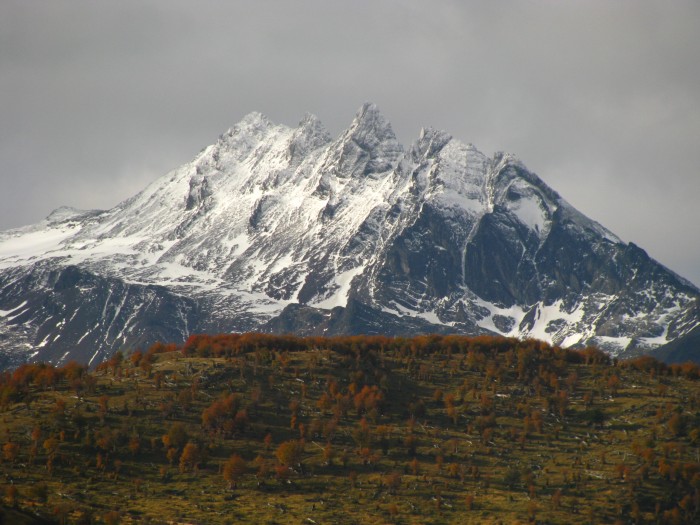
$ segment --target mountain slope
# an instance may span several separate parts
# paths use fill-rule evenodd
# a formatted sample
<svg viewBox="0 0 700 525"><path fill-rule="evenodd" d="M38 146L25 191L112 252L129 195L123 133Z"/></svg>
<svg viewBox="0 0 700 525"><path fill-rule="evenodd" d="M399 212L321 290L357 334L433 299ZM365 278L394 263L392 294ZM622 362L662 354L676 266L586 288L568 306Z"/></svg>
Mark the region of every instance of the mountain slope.
<svg viewBox="0 0 700 525"><path fill-rule="evenodd" d="M482 333L535 337L560 345L597 344L616 354L645 352L682 336L698 326L697 289L576 210L514 157L500 153L491 158L441 131L426 129L411 147L400 146L388 122L372 104L364 104L349 127L334 140L316 118L308 114L295 129L273 123L259 113L251 113L192 160L153 182L142 192L107 211L58 210L41 223L0 234L0 347L15 361L25 358L98 360L118 348L145 345L158 339L181 340L187 333L253 330L344 333L389 331L393 333L443 332ZM68 293L55 289L55 279L70 268L81 277L72 286L80 291ZM90 280L93 292L87 293L81 278Z"/></svg>

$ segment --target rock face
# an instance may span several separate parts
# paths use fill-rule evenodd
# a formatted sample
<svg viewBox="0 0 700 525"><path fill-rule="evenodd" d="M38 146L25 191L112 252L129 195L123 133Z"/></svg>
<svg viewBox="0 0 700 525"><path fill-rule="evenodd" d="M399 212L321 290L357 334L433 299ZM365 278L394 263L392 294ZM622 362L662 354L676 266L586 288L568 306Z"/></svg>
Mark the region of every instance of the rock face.
<svg viewBox="0 0 700 525"><path fill-rule="evenodd" d="M538 338L564 346L596 344L616 355L642 354L682 337L700 325L697 288L654 261L639 247L623 242L604 227L580 214L514 157L502 154L489 157L443 132L427 128L407 150L398 143L391 127L374 105L365 104L347 130L334 140L314 116L306 116L295 129L275 124L253 112L186 164L157 180L140 193L108 211L57 210L40 224L0 233L0 349L6 366L28 359L61 362L74 359L95 364L116 350L146 346L157 340L180 341L195 332L259 330L308 334L374 333L489 333Z"/></svg>

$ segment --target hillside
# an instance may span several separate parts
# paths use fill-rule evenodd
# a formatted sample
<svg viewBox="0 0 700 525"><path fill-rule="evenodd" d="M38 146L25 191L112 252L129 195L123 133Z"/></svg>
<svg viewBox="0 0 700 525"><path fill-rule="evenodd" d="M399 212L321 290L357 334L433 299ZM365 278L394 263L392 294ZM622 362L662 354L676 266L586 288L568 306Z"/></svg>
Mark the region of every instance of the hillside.
<svg viewBox="0 0 700 525"><path fill-rule="evenodd" d="M565 350L534 341L487 337L425 336L408 339L380 337L302 338L247 335L192 336L183 347L159 344L124 358L120 353L91 372L73 362L59 369L45 364L27 365L3 374L0 390L2 460L0 468L6 520L27 519L27 523L324 523L691 523L700 516L697 493L700 482L700 385L697 365L668 366L647 357L617 363L597 349Z"/></svg>

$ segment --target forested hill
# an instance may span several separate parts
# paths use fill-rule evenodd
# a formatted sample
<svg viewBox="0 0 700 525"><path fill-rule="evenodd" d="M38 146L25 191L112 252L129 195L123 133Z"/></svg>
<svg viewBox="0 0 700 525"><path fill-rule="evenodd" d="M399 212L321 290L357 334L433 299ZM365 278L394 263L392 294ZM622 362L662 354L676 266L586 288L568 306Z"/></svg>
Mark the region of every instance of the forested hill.
<svg viewBox="0 0 700 525"><path fill-rule="evenodd" d="M190 337L183 346L159 344L127 356L118 353L92 371L73 362L59 368L43 364L29 364L0 375L1 514L8 523L262 523L696 523L700 516L700 371L697 365L666 365L649 357L617 362L598 349L564 350L536 341L503 338L454 336L301 338L251 334Z"/></svg>

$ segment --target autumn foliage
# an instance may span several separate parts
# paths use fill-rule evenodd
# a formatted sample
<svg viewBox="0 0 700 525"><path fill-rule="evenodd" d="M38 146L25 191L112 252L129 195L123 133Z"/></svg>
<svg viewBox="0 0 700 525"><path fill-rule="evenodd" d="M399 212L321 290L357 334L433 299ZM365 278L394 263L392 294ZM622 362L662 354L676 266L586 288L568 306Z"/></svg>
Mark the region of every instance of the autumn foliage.
<svg viewBox="0 0 700 525"><path fill-rule="evenodd" d="M44 510L53 521L73 522L218 522L246 520L246 507L257 522L437 522L464 523L484 521L570 523L691 523L699 518L700 378L696 364L667 365L648 357L618 361L596 348L563 349L541 342L510 338L427 335L409 338L376 336L326 337L275 336L256 334L192 335L183 345L158 343L147 349L115 354L93 370L72 362L62 367L31 363L0 374L0 408L3 412L0 470L8 482L1 488L6 504ZM109 503L117 493L124 507Z"/></svg>

